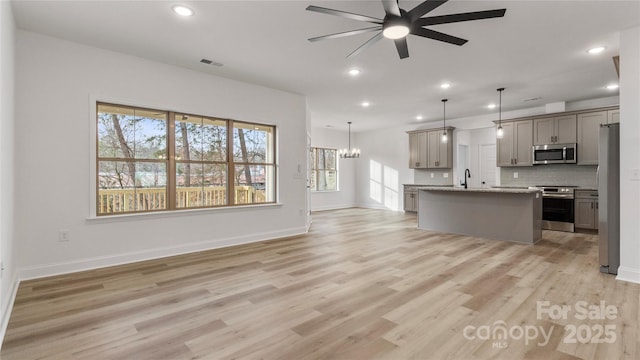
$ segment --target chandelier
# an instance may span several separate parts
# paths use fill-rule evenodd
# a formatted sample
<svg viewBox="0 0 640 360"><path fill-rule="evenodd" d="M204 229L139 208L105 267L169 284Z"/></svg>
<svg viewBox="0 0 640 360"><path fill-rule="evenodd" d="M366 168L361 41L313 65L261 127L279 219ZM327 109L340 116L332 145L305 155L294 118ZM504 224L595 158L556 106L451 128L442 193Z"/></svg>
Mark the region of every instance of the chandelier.
<svg viewBox="0 0 640 360"><path fill-rule="evenodd" d="M340 158L359 158L360 156L360 150L356 148L351 149L351 133L350 131L352 122L348 122L349 130L348 144L348 148L342 149L338 152Z"/></svg>

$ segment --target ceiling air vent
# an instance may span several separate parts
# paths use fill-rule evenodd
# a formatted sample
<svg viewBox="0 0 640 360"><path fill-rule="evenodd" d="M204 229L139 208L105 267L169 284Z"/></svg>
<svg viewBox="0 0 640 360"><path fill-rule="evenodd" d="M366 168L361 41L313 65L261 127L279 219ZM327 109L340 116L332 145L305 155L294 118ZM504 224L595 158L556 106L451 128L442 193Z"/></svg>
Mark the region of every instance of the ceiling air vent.
<svg viewBox="0 0 640 360"><path fill-rule="evenodd" d="M211 60L203 58L199 61L204 64L217 66L219 67L223 66L223 64L218 62L215 62Z"/></svg>

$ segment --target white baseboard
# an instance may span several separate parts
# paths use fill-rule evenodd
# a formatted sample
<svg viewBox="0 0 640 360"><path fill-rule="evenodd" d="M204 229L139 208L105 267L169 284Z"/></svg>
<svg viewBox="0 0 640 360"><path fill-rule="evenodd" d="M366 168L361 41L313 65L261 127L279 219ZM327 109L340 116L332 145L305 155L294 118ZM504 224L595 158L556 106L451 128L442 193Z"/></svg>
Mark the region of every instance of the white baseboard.
<svg viewBox="0 0 640 360"><path fill-rule="evenodd" d="M368 209L384 210L393 211L404 211L401 209L393 210L381 204L361 203L359 203L354 206L356 207Z"/></svg>
<svg viewBox="0 0 640 360"><path fill-rule="evenodd" d="M312 207L311 211L313 212L318 211L326 211L343 209L352 208L356 206L353 204L342 204L340 205L331 205L316 207Z"/></svg>
<svg viewBox="0 0 640 360"><path fill-rule="evenodd" d="M0 325L0 351L5 337L9 321L12 311L20 281L18 280L17 273L13 275L11 291L6 307L2 309L2 321Z"/></svg>
<svg viewBox="0 0 640 360"><path fill-rule="evenodd" d="M169 247L153 249L121 254L89 258L64 262L54 263L22 268L18 269L18 279L25 280L45 277L70 273L148 260L226 247L287 237L305 234L307 227L303 226L298 228L292 228L273 232L253 234L247 236L243 236L205 241L201 242Z"/></svg>
<svg viewBox="0 0 640 360"><path fill-rule="evenodd" d="M618 269L618 273L616 277L616 280L624 281L634 283L640 284L640 269L626 267L620 266Z"/></svg>

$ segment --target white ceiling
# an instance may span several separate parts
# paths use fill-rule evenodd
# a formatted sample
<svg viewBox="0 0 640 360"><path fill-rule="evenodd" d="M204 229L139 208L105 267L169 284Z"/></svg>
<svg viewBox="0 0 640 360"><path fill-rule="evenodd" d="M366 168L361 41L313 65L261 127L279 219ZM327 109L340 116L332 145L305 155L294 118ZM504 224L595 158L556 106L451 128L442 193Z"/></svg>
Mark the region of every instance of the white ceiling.
<svg viewBox="0 0 640 360"><path fill-rule="evenodd" d="M488 103L498 101L497 87L506 87L503 97L503 111L532 107L559 101L572 101L617 95L603 88L606 84L618 82L611 56L618 55L619 31L640 25L640 1L450 1L428 14L435 15L506 8L506 16L501 18L433 26L432 29L467 39L468 43L460 47L410 35L408 39L410 58L400 60L391 39L383 39L353 59L345 59L347 55L372 35L366 34L312 43L307 38L366 27L365 23L304 10L310 4L382 18L385 12L380 1L324 1L320 0L290 1L95 1L30 1L13 1L14 16L20 28L208 73L308 95L313 126L346 127L346 121L353 121L354 132L396 125L416 123L415 115L423 115L425 122L442 120L442 98L448 98L447 119L498 112L485 108ZM195 11L194 17L182 18L171 11L171 5L185 4ZM608 48L598 56L587 55L586 50L596 45L603 45ZM400 0L400 7L409 10L421 2ZM347 75L348 69L354 66L363 71L356 79ZM225 64L221 67L199 63L203 57ZM439 84L445 81L451 83L451 89L441 90ZM358 106L364 99L371 102L369 109Z"/></svg>

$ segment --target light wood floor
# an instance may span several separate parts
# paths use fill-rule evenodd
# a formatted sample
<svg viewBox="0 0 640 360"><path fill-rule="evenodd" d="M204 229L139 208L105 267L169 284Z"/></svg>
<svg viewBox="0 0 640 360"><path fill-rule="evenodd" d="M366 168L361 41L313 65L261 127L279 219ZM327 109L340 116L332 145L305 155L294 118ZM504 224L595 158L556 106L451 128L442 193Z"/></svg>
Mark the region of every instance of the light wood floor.
<svg viewBox="0 0 640 360"><path fill-rule="evenodd" d="M598 272L597 236L545 231L543 240L534 246L416 230L416 216L377 210L351 209L316 213L310 235L228 248L25 282L21 283L0 357L4 359L298 359L621 359L640 359L640 285L621 282ZM598 304L602 300L619 311L613 320L577 320L573 311L567 318L554 320L545 314L537 318L537 301L548 301L550 305ZM548 344L538 347L543 335L526 343L518 329L538 328L551 333ZM610 345L587 342L605 325L614 326L615 341ZM506 339L487 340L479 328L492 332L500 326L510 331ZM582 332L576 343L566 343L564 325L574 326Z"/></svg>

